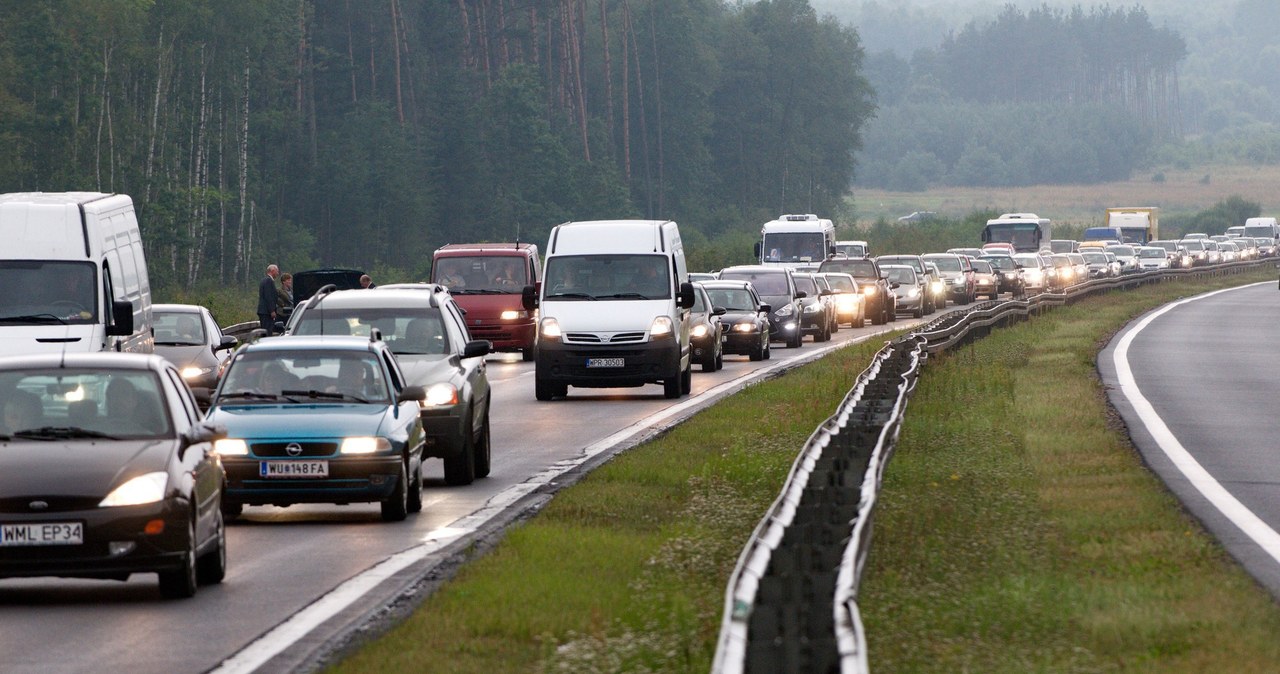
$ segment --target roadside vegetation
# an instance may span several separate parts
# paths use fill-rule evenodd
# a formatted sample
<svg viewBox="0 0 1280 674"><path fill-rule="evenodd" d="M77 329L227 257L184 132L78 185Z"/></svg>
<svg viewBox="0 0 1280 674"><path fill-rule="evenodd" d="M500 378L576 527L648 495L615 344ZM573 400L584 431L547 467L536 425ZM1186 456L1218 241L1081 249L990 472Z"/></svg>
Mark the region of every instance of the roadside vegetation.
<svg viewBox="0 0 1280 674"><path fill-rule="evenodd" d="M1139 460L1109 416L1094 369L1095 352L1122 324L1151 307L1213 288L1272 278L1261 272L1255 277L1182 282L1099 298L1056 311L931 362L910 404L898 454L890 465L861 600L877 671L1260 671L1280 659L1280 611L1185 514ZM831 413L881 343L849 347L779 378L750 387L651 442L628 451L557 495L534 519L510 531L491 553L467 565L402 624L332 668L334 672L445 670L453 672L706 672L714 654L728 576L751 531L775 497L804 439Z"/></svg>

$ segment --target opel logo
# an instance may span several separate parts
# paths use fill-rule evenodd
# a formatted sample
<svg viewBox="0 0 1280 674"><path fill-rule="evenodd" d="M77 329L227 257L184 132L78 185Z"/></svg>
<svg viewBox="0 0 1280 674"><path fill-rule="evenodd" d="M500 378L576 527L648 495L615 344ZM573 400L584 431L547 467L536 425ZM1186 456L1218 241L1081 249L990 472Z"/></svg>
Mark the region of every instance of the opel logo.
<svg viewBox="0 0 1280 674"><path fill-rule="evenodd" d="M29 509L34 510L40 511L45 510L50 506L47 502L41 500L37 500L29 503Z"/></svg>
<svg viewBox="0 0 1280 674"><path fill-rule="evenodd" d="M290 456L296 457L301 455L303 450L302 446L296 442L292 442L287 445L285 449L287 454Z"/></svg>

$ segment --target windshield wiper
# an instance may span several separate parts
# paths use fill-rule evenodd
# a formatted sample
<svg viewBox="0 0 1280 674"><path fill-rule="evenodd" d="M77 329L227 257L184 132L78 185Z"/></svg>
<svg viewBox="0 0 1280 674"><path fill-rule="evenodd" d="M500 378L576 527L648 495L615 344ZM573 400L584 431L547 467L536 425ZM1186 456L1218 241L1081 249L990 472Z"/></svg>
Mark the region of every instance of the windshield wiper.
<svg viewBox="0 0 1280 674"><path fill-rule="evenodd" d="M504 290L484 288L485 289L466 289L450 290L451 294L513 294L515 290Z"/></svg>
<svg viewBox="0 0 1280 674"><path fill-rule="evenodd" d="M48 426L37 429L29 429L14 432L14 437L44 439L85 438L95 438L117 440L116 436L101 432L77 427L57 427Z"/></svg>
<svg viewBox="0 0 1280 674"><path fill-rule="evenodd" d="M632 292L623 292L607 295L596 296L597 299L643 299L641 300L657 299L644 294Z"/></svg>
<svg viewBox="0 0 1280 674"><path fill-rule="evenodd" d="M560 292L547 296L547 298L567 298L576 299L597 300L596 296L588 293L574 292Z"/></svg>
<svg viewBox="0 0 1280 674"><path fill-rule="evenodd" d="M254 391L236 391L238 392L225 393L217 397L219 400L226 399L239 399L262 400L277 400L278 396L274 394L253 392Z"/></svg>
<svg viewBox="0 0 1280 674"><path fill-rule="evenodd" d="M50 322L56 322L63 325L67 324L65 320L55 315L48 313L41 313L37 314L32 314L13 316L0 317L0 322L29 322L33 321Z"/></svg>
<svg viewBox="0 0 1280 674"><path fill-rule="evenodd" d="M338 392L334 392L310 390L306 391L298 390L286 390L281 393L284 395L292 395L305 396L311 398L318 398L338 400L351 400L362 403L370 402L366 399L355 395Z"/></svg>
<svg viewBox="0 0 1280 674"><path fill-rule="evenodd" d="M178 341L155 341L153 345L160 346L201 346L202 342Z"/></svg>

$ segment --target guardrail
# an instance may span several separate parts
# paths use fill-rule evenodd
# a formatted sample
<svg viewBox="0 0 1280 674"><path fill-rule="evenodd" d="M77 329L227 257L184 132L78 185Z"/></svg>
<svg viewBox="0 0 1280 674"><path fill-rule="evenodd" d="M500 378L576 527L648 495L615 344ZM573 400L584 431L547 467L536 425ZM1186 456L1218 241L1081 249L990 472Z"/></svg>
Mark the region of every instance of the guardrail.
<svg viewBox="0 0 1280 674"><path fill-rule="evenodd" d="M887 343L874 357L832 415L811 434L797 458L781 492L754 531L739 557L728 586L712 674L737 674L743 672L829 672L838 669L844 674L862 674L870 670L864 632L856 600L860 579L870 547L874 510L886 466L894 450L908 401L928 355L984 337L993 329L1028 319L1047 309L1101 293L1183 278L1237 274L1275 264L1274 258L1200 268L1139 272L1116 278L1095 280L1021 300L990 301L945 314L909 334Z"/></svg>

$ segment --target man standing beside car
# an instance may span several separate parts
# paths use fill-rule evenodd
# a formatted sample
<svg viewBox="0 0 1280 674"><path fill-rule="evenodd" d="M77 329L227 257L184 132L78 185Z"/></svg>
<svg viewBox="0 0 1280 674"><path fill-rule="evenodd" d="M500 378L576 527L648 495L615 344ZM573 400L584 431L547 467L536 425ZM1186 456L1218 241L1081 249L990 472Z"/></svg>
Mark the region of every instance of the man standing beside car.
<svg viewBox="0 0 1280 674"><path fill-rule="evenodd" d="M279 270L276 264L270 264L267 268L266 275L259 284L259 298L257 310L257 314L260 320L260 325L268 335L272 334L275 320L278 297L274 279L279 276Z"/></svg>

